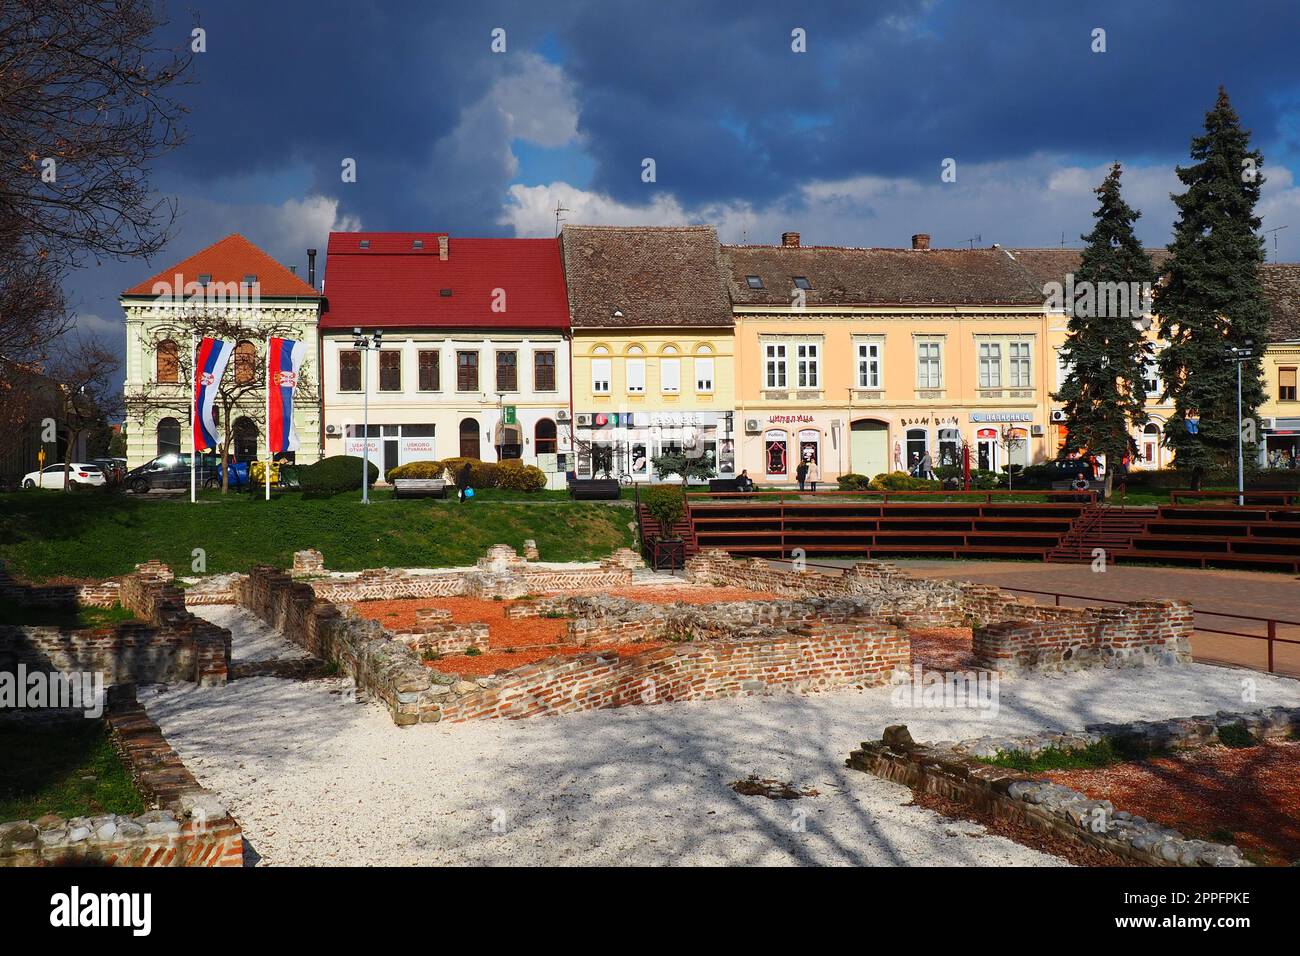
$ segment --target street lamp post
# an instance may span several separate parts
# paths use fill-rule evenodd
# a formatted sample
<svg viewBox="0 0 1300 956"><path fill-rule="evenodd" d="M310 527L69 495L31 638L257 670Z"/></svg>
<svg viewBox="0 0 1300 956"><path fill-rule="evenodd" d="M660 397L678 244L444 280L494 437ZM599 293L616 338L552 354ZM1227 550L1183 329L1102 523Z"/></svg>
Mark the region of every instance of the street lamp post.
<svg viewBox="0 0 1300 956"><path fill-rule="evenodd" d="M1243 347L1229 347L1231 356L1228 360L1236 365L1237 407L1238 427L1237 431L1238 459L1238 501L1239 507L1244 507L1244 442L1242 432L1243 421L1242 416L1242 366L1253 359L1253 342L1248 340Z"/></svg>
<svg viewBox="0 0 1300 956"><path fill-rule="evenodd" d="M353 346L362 353L363 431L363 450L362 459L363 485L362 504L370 504L368 475L369 459L368 410L368 351L373 350L379 351L382 343L382 330L376 330L370 338L363 336L361 327L353 327Z"/></svg>

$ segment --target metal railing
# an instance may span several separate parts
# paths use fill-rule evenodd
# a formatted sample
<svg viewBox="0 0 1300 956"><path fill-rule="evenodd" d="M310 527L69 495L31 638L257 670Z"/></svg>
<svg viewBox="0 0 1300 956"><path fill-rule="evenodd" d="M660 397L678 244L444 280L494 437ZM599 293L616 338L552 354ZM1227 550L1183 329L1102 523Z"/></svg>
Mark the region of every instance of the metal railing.
<svg viewBox="0 0 1300 956"><path fill-rule="evenodd" d="M1274 503L1286 506L1300 503L1300 491L1252 491L1248 489L1243 493L1248 504L1244 507L1250 507L1250 503L1254 498L1256 505ZM1237 491L1210 491L1203 490L1199 491L1170 491L1170 502L1175 505L1183 498L1195 500L1226 499L1236 508Z"/></svg>
<svg viewBox="0 0 1300 956"><path fill-rule="evenodd" d="M804 499L810 496L815 498L854 499L887 503L891 500L935 498L950 499L949 503L973 502L991 504L997 499L1006 500L1015 499L1028 503L1051 503L1059 498L1071 503L1096 503L1098 493L1093 490L1082 491L1076 490L988 490L976 491L942 490L899 491L835 490L801 491L797 489L738 492L692 491L685 492L686 500L777 498L783 502L788 498ZM1030 498L1046 498L1047 502L1024 500Z"/></svg>

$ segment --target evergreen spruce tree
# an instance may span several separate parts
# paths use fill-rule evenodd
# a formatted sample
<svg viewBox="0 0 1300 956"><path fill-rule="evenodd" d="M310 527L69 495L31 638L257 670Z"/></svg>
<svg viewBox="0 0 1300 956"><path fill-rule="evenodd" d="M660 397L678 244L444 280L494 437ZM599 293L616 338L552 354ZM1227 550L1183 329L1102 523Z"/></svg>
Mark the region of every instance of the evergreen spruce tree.
<svg viewBox="0 0 1300 956"><path fill-rule="evenodd" d="M1137 449L1130 430L1145 425L1145 371L1152 352L1140 325L1156 270L1134 233L1133 224L1140 216L1120 196L1121 166L1116 163L1096 192L1099 199L1093 231L1081 237L1087 243L1074 279L1075 299L1064 304L1070 316L1061 352L1069 370L1055 399L1063 403L1066 422L1065 451L1104 454L1111 469Z"/></svg>
<svg viewBox="0 0 1300 956"><path fill-rule="evenodd" d="M1263 156L1249 149L1249 130L1243 130L1222 86L1214 109L1205 116L1205 133L1191 142L1192 165L1175 170L1187 191L1172 197L1179 208L1165 281L1156 291L1155 304L1162 338L1168 342L1159 359L1166 397L1173 396L1176 412L1165 430L1175 453L1175 467L1189 472L1196 488L1207 470L1234 467L1238 440L1236 368L1229 360L1229 348L1253 342L1255 360L1242 366L1242 416L1251 421L1264 398L1261 355L1269 323L1258 271L1264 260L1264 240L1258 233L1261 221L1254 213L1263 180L1259 173ZM1194 431L1188 428L1188 419L1200 418Z"/></svg>

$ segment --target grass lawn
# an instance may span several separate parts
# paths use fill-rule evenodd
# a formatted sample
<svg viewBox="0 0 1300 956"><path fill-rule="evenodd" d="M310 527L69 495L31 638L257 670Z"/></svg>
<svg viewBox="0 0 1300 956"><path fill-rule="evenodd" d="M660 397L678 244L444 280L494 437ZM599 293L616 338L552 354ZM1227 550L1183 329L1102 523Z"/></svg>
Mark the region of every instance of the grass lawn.
<svg viewBox="0 0 1300 956"><path fill-rule="evenodd" d="M144 812L146 807L121 760L109 740L106 727L101 721L75 721L52 728L22 728L0 725L0 822L36 818L51 812L65 817L97 815L105 813L136 814Z"/></svg>
<svg viewBox="0 0 1300 956"><path fill-rule="evenodd" d="M395 500L383 489L364 507L355 492L317 499L287 492L267 502L246 495L205 492L196 505L186 499L125 495L19 492L0 495L0 556L13 574L35 582L58 578L103 578L130 572L136 564L155 557L182 575L191 573L194 549L205 551L207 573L243 571L260 562L288 567L295 549L318 548L332 570L357 570L374 567L435 567L473 564L491 544L505 543L521 549L525 539L536 539L543 561L588 560L606 556L615 548L632 545L632 511L625 507L530 498L531 503L477 500L465 503L419 499Z"/></svg>

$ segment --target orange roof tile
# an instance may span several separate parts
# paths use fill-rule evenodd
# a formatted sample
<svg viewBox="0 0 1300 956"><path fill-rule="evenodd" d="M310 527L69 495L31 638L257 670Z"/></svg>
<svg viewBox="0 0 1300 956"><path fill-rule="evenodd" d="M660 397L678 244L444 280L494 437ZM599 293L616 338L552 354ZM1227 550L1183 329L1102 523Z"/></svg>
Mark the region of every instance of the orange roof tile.
<svg viewBox="0 0 1300 956"><path fill-rule="evenodd" d="M125 291L124 295L155 295L155 284L167 283L169 287L175 284L178 272L182 277L182 285L197 281L199 275L210 275L213 282L239 284L247 275L256 275L262 297L319 297L320 293L242 235L232 234Z"/></svg>

